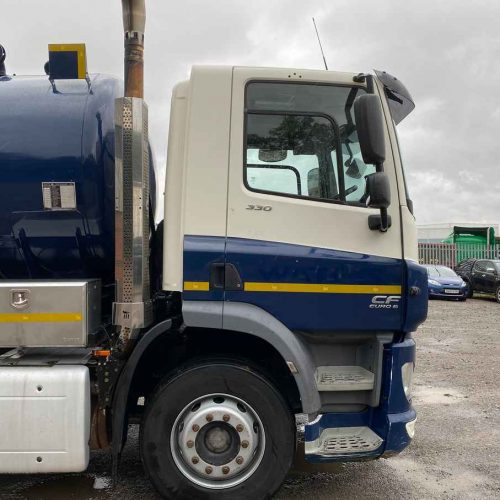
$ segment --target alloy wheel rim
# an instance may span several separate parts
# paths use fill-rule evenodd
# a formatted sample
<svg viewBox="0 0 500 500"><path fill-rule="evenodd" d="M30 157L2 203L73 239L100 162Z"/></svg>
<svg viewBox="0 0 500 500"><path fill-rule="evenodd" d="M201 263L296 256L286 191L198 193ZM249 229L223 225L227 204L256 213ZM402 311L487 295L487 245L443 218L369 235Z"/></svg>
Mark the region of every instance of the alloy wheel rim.
<svg viewBox="0 0 500 500"><path fill-rule="evenodd" d="M258 415L250 405L241 399L231 395L218 393L199 397L187 405L179 414L171 431L170 446L173 459L181 473L195 484L211 489L221 489L233 487L243 482L251 476L261 463L265 448L265 434L263 425Z"/></svg>

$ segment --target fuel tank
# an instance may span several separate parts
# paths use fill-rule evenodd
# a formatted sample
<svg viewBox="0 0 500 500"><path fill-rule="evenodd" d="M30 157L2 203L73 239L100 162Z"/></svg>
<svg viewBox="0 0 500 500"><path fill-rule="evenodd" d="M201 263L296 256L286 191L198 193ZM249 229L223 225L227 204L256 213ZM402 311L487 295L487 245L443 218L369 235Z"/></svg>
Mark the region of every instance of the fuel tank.
<svg viewBox="0 0 500 500"><path fill-rule="evenodd" d="M122 93L119 79L101 75L92 75L90 88L84 80L57 81L54 88L46 77L0 77L0 279L48 279L99 278L106 284L114 283L114 99ZM154 175L150 191L154 194Z"/></svg>

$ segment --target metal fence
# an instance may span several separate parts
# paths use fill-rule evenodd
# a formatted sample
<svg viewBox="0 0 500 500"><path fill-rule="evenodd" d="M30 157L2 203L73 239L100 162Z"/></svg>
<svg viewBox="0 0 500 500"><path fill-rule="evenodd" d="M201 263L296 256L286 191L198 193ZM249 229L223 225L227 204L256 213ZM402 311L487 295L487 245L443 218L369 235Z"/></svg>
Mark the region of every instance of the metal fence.
<svg viewBox="0 0 500 500"><path fill-rule="evenodd" d="M453 268L461 261L469 258L486 259L500 259L500 245L488 246L475 244L467 245L461 244L429 243L418 243L419 262L422 264L435 264L444 265Z"/></svg>

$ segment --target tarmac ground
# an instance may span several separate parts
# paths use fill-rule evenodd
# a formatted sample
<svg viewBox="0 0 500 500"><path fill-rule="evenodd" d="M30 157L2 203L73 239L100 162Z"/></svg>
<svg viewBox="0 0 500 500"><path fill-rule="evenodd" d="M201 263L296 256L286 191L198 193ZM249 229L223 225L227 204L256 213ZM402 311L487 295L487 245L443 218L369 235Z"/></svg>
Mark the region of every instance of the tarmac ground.
<svg viewBox="0 0 500 500"><path fill-rule="evenodd" d="M414 383L414 404L418 413L415 438L411 446L399 456L373 461L314 466L306 463L298 456L295 465L276 497L281 500L301 498L328 499L496 499L500 498L500 305L490 298L482 297L461 302L430 301L428 321L414 334L417 344L417 364ZM154 499L158 497L144 474L138 451L138 428L132 426L120 469L120 482L113 490L109 476L110 464L108 453L93 452L88 470L81 474L22 476L0 476L0 499L68 500L109 499Z"/></svg>

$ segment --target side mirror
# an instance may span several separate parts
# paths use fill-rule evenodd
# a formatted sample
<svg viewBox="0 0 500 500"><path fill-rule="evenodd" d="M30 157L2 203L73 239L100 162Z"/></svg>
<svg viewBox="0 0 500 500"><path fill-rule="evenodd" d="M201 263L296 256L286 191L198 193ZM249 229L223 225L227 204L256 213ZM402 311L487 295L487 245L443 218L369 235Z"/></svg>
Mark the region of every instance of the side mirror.
<svg viewBox="0 0 500 500"><path fill-rule="evenodd" d="M373 94L363 94L355 99L354 104L354 112L358 137L361 151L364 163L369 164L382 165L385 160L385 152L384 125L380 100L378 96Z"/></svg>
<svg viewBox="0 0 500 500"><path fill-rule="evenodd" d="M369 215L368 220L368 225L370 230L378 230L385 233L392 224L391 218L387 211L390 204L390 187L389 178L385 172L376 172L367 176L366 177L366 190L365 195L366 201L366 205L371 208L376 208L380 209L380 215Z"/></svg>
<svg viewBox="0 0 500 500"><path fill-rule="evenodd" d="M377 172L366 176L366 205L371 208L387 209L389 207L391 199L389 178L385 172Z"/></svg>
<svg viewBox="0 0 500 500"><path fill-rule="evenodd" d="M366 194L367 206L380 209L380 215L369 215L368 224L370 229L385 232L391 225L391 219L387 211L390 204L390 185L388 177L383 171L383 164L385 157L384 123L380 99L376 94L364 94L354 100L354 112L359 143L364 163L376 165L377 172L366 177Z"/></svg>

